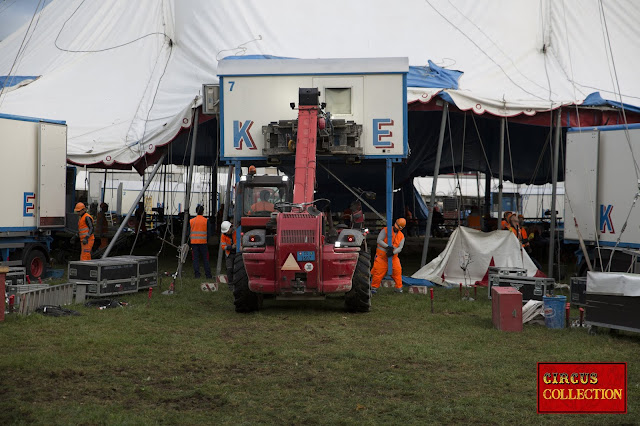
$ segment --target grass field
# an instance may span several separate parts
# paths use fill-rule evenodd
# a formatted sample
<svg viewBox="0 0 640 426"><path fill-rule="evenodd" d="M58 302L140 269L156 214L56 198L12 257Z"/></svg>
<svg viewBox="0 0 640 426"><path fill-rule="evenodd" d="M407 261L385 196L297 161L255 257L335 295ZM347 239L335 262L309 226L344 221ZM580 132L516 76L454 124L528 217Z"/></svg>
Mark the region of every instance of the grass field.
<svg viewBox="0 0 640 426"><path fill-rule="evenodd" d="M186 276L174 296L162 296L157 290L148 307L146 293L121 298L131 304L126 308L99 310L73 305L83 316L54 318L34 314L28 317L9 316L0 326L0 423L93 424L177 424L540 424L601 424L640 423L640 336L630 334L589 336L585 329L549 330L539 326L525 326L524 332L508 334L493 329L486 290L479 290L477 302L460 301L458 290L435 289L435 314L430 313L428 296L408 294L397 295L386 289L374 297L372 311L367 314L344 314L341 299L303 303L265 301L265 309L259 313L244 315L234 313L231 293L225 287L214 293L202 293L187 264ZM537 361L628 361L629 415L536 415L536 365Z"/></svg>

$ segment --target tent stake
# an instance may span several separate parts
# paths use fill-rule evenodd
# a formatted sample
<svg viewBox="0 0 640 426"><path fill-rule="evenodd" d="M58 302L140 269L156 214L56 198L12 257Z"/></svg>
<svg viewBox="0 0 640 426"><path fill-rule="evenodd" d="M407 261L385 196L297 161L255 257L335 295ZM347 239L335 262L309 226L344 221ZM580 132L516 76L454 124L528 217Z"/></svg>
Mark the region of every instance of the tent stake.
<svg viewBox="0 0 640 426"><path fill-rule="evenodd" d="M195 110L194 119L192 124L194 127L193 131L191 152L190 159L190 163L188 171L187 183L185 193L185 207L183 221L183 225L181 241L181 248L185 246L189 226L190 206L191 189L197 142L197 138L199 115L199 109L198 106ZM179 264L178 263L177 277L181 277L182 267L184 258L181 256Z"/></svg>
<svg viewBox="0 0 640 426"><path fill-rule="evenodd" d="M428 207L428 215L425 233L425 238L423 248L421 263L421 267L426 264L427 254L429 246L429 242L433 217L433 212L434 208L438 177L445 131L448 113L448 103L444 103L439 136L436 159L433 178L432 189L429 206Z"/></svg>
<svg viewBox="0 0 640 426"><path fill-rule="evenodd" d="M161 157L155 165L148 179L136 198L124 220L121 222L119 227L103 255L102 258L107 258L110 252L117 241L119 236L131 217L141 198L152 181L157 172L160 168L164 160L166 153L161 156Z"/></svg>
<svg viewBox="0 0 640 426"><path fill-rule="evenodd" d="M556 118L556 131L554 143L554 151L552 160L553 164L552 179L552 189L551 212L550 234L549 245L548 270L548 276L553 277L554 252L555 246L556 222L557 218L556 209L557 179L560 138L562 130L561 123L561 108L558 108Z"/></svg>

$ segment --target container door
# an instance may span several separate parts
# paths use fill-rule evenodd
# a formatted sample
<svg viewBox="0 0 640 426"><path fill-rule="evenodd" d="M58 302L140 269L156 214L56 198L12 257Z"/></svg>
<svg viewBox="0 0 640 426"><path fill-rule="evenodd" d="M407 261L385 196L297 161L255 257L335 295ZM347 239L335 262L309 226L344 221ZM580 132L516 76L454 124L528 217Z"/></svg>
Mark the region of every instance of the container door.
<svg viewBox="0 0 640 426"><path fill-rule="evenodd" d="M574 218L578 225L582 238L586 241L595 241L598 227L599 214L597 202L598 174L599 130L583 132L567 132L566 144L565 195L565 207L564 214L565 218L564 231L565 239L578 240L579 236L574 223Z"/></svg>
<svg viewBox="0 0 640 426"><path fill-rule="evenodd" d="M38 151L38 168L37 215L37 228L57 228L65 226L66 185L66 159L67 129L66 125L47 123L40 123Z"/></svg>

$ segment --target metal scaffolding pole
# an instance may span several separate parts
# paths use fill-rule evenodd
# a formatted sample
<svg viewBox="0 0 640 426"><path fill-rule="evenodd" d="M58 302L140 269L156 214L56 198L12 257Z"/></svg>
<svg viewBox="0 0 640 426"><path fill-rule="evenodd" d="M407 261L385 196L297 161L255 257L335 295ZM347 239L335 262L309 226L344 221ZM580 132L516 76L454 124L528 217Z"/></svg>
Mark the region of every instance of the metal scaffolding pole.
<svg viewBox="0 0 640 426"><path fill-rule="evenodd" d="M497 220L498 226L498 230L502 229L501 224L503 212L502 210L503 184L504 160L504 151L505 131L505 127L506 119L502 117L500 126L499 161L499 167L498 206L498 215Z"/></svg>
<svg viewBox="0 0 640 426"><path fill-rule="evenodd" d="M183 225L181 241L181 251L185 244L189 227L190 205L190 200L194 166L197 142L198 125L199 117L199 110L198 106L195 110L193 124L194 128L193 129L192 143L189 167L185 193L185 206L183 220ZM183 257L181 256L178 266L177 277L181 277L183 261L182 262Z"/></svg>
<svg viewBox="0 0 640 426"><path fill-rule="evenodd" d="M234 166L230 164L227 179L227 185L225 191L225 199L223 211L222 221L227 220L230 201L231 184L234 171ZM222 263L223 255L223 250L221 242L219 245L217 261L216 268L216 276L220 275ZM222 235L220 235L220 243L221 241Z"/></svg>
<svg viewBox="0 0 640 426"><path fill-rule="evenodd" d="M384 216L382 215L362 197L358 194L350 187L339 178L327 168L327 167L320 163L317 164L324 169L327 173L335 179L342 185L350 192L359 200L375 213L381 220L386 220Z"/></svg>
<svg viewBox="0 0 640 426"><path fill-rule="evenodd" d="M165 157L167 153L163 154L155 165L148 179L132 205L125 218L121 223L110 243L103 254L102 259L107 258L110 252L117 241L122 231L128 222L129 218L131 217L139 202L148 187L152 181L157 172L161 167Z"/></svg>
<svg viewBox="0 0 640 426"><path fill-rule="evenodd" d="M386 207L387 241L389 246L392 246L393 226L393 166L392 159L386 159L386 165L385 169L386 173ZM393 270L392 257L387 257L388 265L388 275L391 275Z"/></svg>
<svg viewBox="0 0 640 426"><path fill-rule="evenodd" d="M421 262L421 266L425 266L426 262L432 223L436 192L443 144L448 113L448 103L445 102L444 104L441 122L435 165L430 202L428 208L428 215Z"/></svg>
<svg viewBox="0 0 640 426"><path fill-rule="evenodd" d="M552 177L552 189L551 212L550 237L549 240L548 275L549 277L553 277L554 254L556 233L556 222L557 218L556 209L557 180L560 140L562 130L561 121L561 108L558 108L556 116L556 131L554 143L554 151L552 160L553 164Z"/></svg>

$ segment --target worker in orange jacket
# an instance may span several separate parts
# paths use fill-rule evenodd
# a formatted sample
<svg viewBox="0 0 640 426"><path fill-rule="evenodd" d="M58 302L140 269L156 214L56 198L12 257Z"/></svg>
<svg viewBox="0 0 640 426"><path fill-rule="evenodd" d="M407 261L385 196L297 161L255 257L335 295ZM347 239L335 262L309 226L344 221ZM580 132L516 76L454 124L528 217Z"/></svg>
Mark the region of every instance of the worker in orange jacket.
<svg viewBox="0 0 640 426"><path fill-rule="evenodd" d="M221 225L221 236L220 243L225 254L225 262L227 278L227 284L231 287L233 280L233 268L236 250L236 232L229 221L224 221Z"/></svg>
<svg viewBox="0 0 640 426"><path fill-rule="evenodd" d="M510 228L510 223L509 219L513 213L508 211L505 211L503 214L503 218L501 222L501 226L500 229L503 230L509 230Z"/></svg>
<svg viewBox="0 0 640 426"><path fill-rule="evenodd" d="M209 256L207 243L208 241L208 219L203 216L204 208L202 205L197 205L196 210L197 216L190 220L191 235L190 238L192 250L194 274L195 278L200 278L199 262L199 258L202 258L206 278L212 278L209 261Z"/></svg>
<svg viewBox="0 0 640 426"><path fill-rule="evenodd" d="M270 194L269 190L264 189L260 193L260 200L253 204L250 208L249 214L255 214L259 212L275 212L274 204L269 201Z"/></svg>
<svg viewBox="0 0 640 426"><path fill-rule="evenodd" d="M527 252L531 251L528 232L527 231L524 226L524 216L520 214L516 217L518 218L519 232L519 239L521 242L522 246Z"/></svg>
<svg viewBox="0 0 640 426"><path fill-rule="evenodd" d="M389 245L388 228L386 227L381 230L377 239L377 244L376 255L371 273L372 278L371 289L372 293L376 293L384 276L388 270L388 258L392 256L392 275L395 285L395 293L402 293L402 273L401 264L398 255L403 249L405 238L401 231L406 225L406 220L403 218L398 218L392 228L391 243Z"/></svg>
<svg viewBox="0 0 640 426"><path fill-rule="evenodd" d="M78 202L73 210L79 217L78 226L79 236L81 243L81 253L80 260L83 261L91 260L91 252L94 242L94 229L93 218L87 212L86 206L82 202Z"/></svg>

